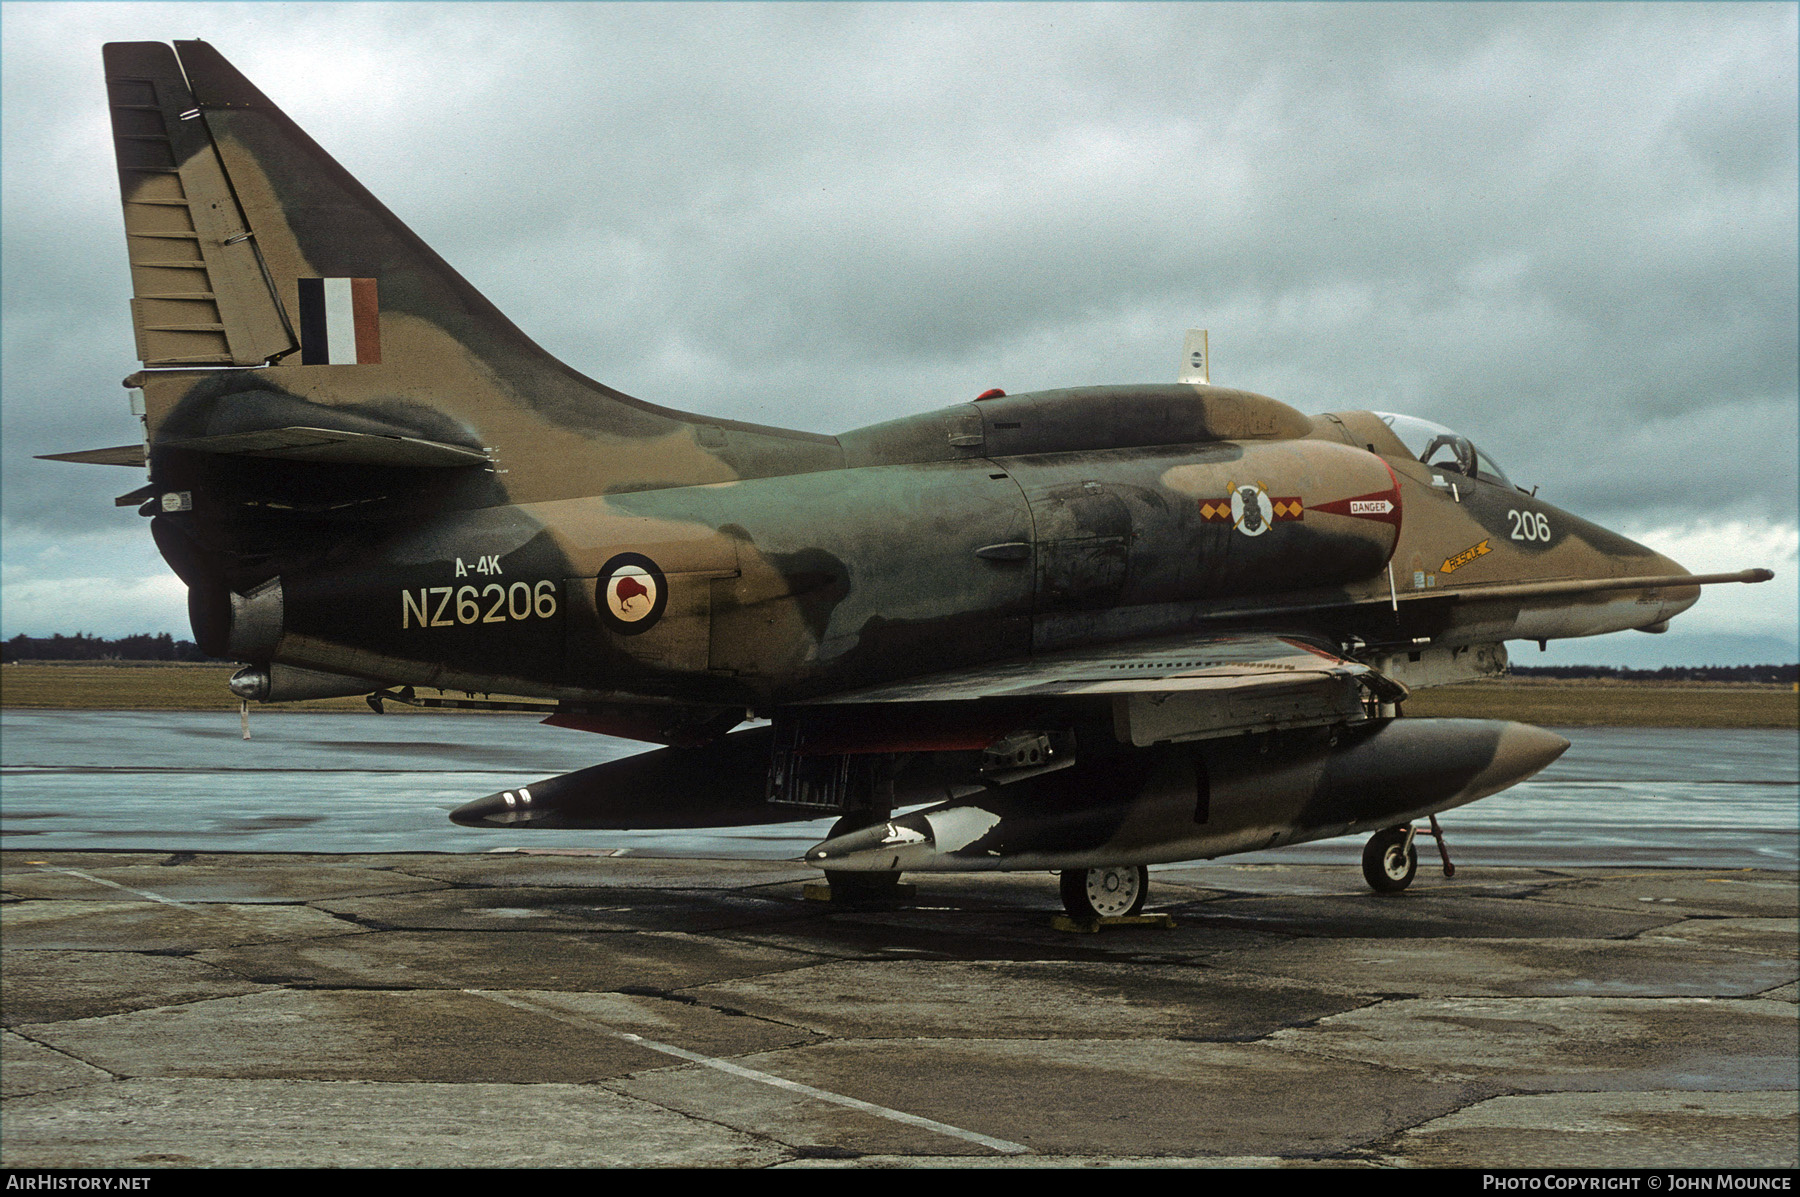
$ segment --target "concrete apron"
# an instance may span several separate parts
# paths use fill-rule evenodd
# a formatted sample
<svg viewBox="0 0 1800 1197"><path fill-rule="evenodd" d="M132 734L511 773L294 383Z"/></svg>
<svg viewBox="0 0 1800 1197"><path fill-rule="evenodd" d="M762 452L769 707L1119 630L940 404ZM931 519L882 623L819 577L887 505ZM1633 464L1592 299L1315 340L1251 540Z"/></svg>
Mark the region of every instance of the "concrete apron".
<svg viewBox="0 0 1800 1197"><path fill-rule="evenodd" d="M3 1044L0 1162L9 1167L802 1165L849 1164L1301 1163L1509 1167L1794 1167L1796 1163L1796 874L1767 870L1460 868L1453 882L1426 872L1401 896L1367 893L1349 850L1344 866L1207 864L1154 869L1149 910L1172 914L1175 928L1123 927L1078 937L1053 930L1057 887L1049 875L912 875L913 903L896 909L844 908L801 898L813 870L790 863L561 855L275 856L8 852L0 854Z"/></svg>

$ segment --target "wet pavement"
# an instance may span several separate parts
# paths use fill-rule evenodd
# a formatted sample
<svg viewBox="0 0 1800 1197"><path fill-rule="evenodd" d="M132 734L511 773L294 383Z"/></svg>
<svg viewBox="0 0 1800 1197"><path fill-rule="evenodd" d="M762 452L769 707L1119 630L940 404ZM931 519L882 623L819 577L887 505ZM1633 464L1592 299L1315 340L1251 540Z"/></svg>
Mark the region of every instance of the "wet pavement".
<svg viewBox="0 0 1800 1197"><path fill-rule="evenodd" d="M802 897L813 871L790 861L522 853L345 855L44 852L0 853L1 1162L10 1167L743 1165L758 1166L1153 1163L1550 1167L1793 1167L1800 1163L1796 999L1800 887L1787 869L1463 866L1452 881L1427 868L1404 895L1369 894L1354 863L1215 863L1154 869L1150 908L1173 914L1175 926L1060 933L1053 877L912 875L913 903L896 909L844 908Z"/></svg>
<svg viewBox="0 0 1800 1197"><path fill-rule="evenodd" d="M43 851L130 850L240 852L486 852L500 847L600 849L649 855L795 859L826 835L831 819L785 825L688 831L558 832L465 828L449 823L448 811L485 794L644 750L644 744L540 725L531 715L432 716L259 712L251 716L252 741L241 740L238 715L168 712L52 712L0 711L0 844ZM1490 865L1675 865L1703 868L1800 866L1800 831L1794 812L1800 785L1800 743L1791 732L1618 728L1557 729L1574 743L1563 757L1526 783L1443 816L1455 860ZM1235 858L1241 862L1357 863L1361 839L1306 844Z"/></svg>

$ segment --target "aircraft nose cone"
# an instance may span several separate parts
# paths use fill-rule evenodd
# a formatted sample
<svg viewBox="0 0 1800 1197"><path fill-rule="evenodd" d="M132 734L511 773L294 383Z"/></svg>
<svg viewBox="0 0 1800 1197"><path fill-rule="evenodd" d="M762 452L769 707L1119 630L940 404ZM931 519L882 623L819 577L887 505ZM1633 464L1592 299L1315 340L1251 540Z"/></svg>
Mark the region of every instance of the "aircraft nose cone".
<svg viewBox="0 0 1800 1197"><path fill-rule="evenodd" d="M1677 586L1662 587L1660 606L1655 608L1656 620L1652 622L1666 625L1667 620L1691 608L1700 598L1702 589L1698 586ZM1663 576L1688 575L1692 572L1668 556L1659 553L1653 555L1650 564L1644 567L1646 573Z"/></svg>
<svg viewBox="0 0 1800 1197"><path fill-rule="evenodd" d="M1679 584L1661 588L1657 603L1642 610L1646 620L1638 626L1647 632L1662 632L1669 627L1669 621L1699 601L1699 587L1684 587ZM1693 573L1686 565L1660 553L1651 553L1650 563L1631 563L1631 571L1665 578Z"/></svg>
<svg viewBox="0 0 1800 1197"><path fill-rule="evenodd" d="M1506 723L1496 743L1491 761L1476 780L1476 786L1486 793L1498 792L1532 776L1556 760L1571 746L1571 742L1563 737L1540 727L1519 723Z"/></svg>
<svg viewBox="0 0 1800 1197"><path fill-rule="evenodd" d="M1659 553L1654 555L1654 563L1649 572L1661 575L1686 575L1692 572L1668 556Z"/></svg>

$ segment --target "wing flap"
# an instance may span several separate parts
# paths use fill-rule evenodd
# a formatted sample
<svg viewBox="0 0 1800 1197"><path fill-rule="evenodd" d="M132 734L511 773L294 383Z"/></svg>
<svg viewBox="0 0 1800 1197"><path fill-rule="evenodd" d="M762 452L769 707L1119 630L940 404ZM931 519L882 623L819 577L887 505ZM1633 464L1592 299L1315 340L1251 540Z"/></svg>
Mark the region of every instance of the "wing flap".
<svg viewBox="0 0 1800 1197"><path fill-rule="evenodd" d="M1118 695L1113 702L1114 727L1119 739L1143 748L1160 742L1180 742L1267 731L1358 722L1368 717L1363 704L1363 690L1354 676L1313 674L1237 678L1229 688L1191 689L1160 693L1138 692Z"/></svg>
<svg viewBox="0 0 1800 1197"><path fill-rule="evenodd" d="M1089 696L1190 691L1261 690L1288 680L1345 677L1359 679L1376 674L1371 668L1301 639L1268 635L1233 635L1167 638L1056 653L849 691L811 700L809 705L972 701L1004 697Z"/></svg>

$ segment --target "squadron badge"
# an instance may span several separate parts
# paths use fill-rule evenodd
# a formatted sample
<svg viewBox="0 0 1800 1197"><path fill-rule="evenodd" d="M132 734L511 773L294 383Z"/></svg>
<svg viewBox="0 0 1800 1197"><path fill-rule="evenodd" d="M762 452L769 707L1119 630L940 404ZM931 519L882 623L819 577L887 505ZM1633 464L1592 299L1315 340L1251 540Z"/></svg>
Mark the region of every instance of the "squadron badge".
<svg viewBox="0 0 1800 1197"><path fill-rule="evenodd" d="M646 631L660 619L667 602L667 584L663 573L653 560L640 554L624 553L613 557L603 566L597 580L596 605L603 623L613 631L625 635L635 635Z"/></svg>
<svg viewBox="0 0 1800 1197"><path fill-rule="evenodd" d="M1265 484L1259 482L1240 486L1229 482L1230 498L1203 500L1200 504L1201 517L1209 522L1229 522L1242 534L1253 537L1264 534L1274 522L1304 519L1304 505L1300 497L1271 497Z"/></svg>

